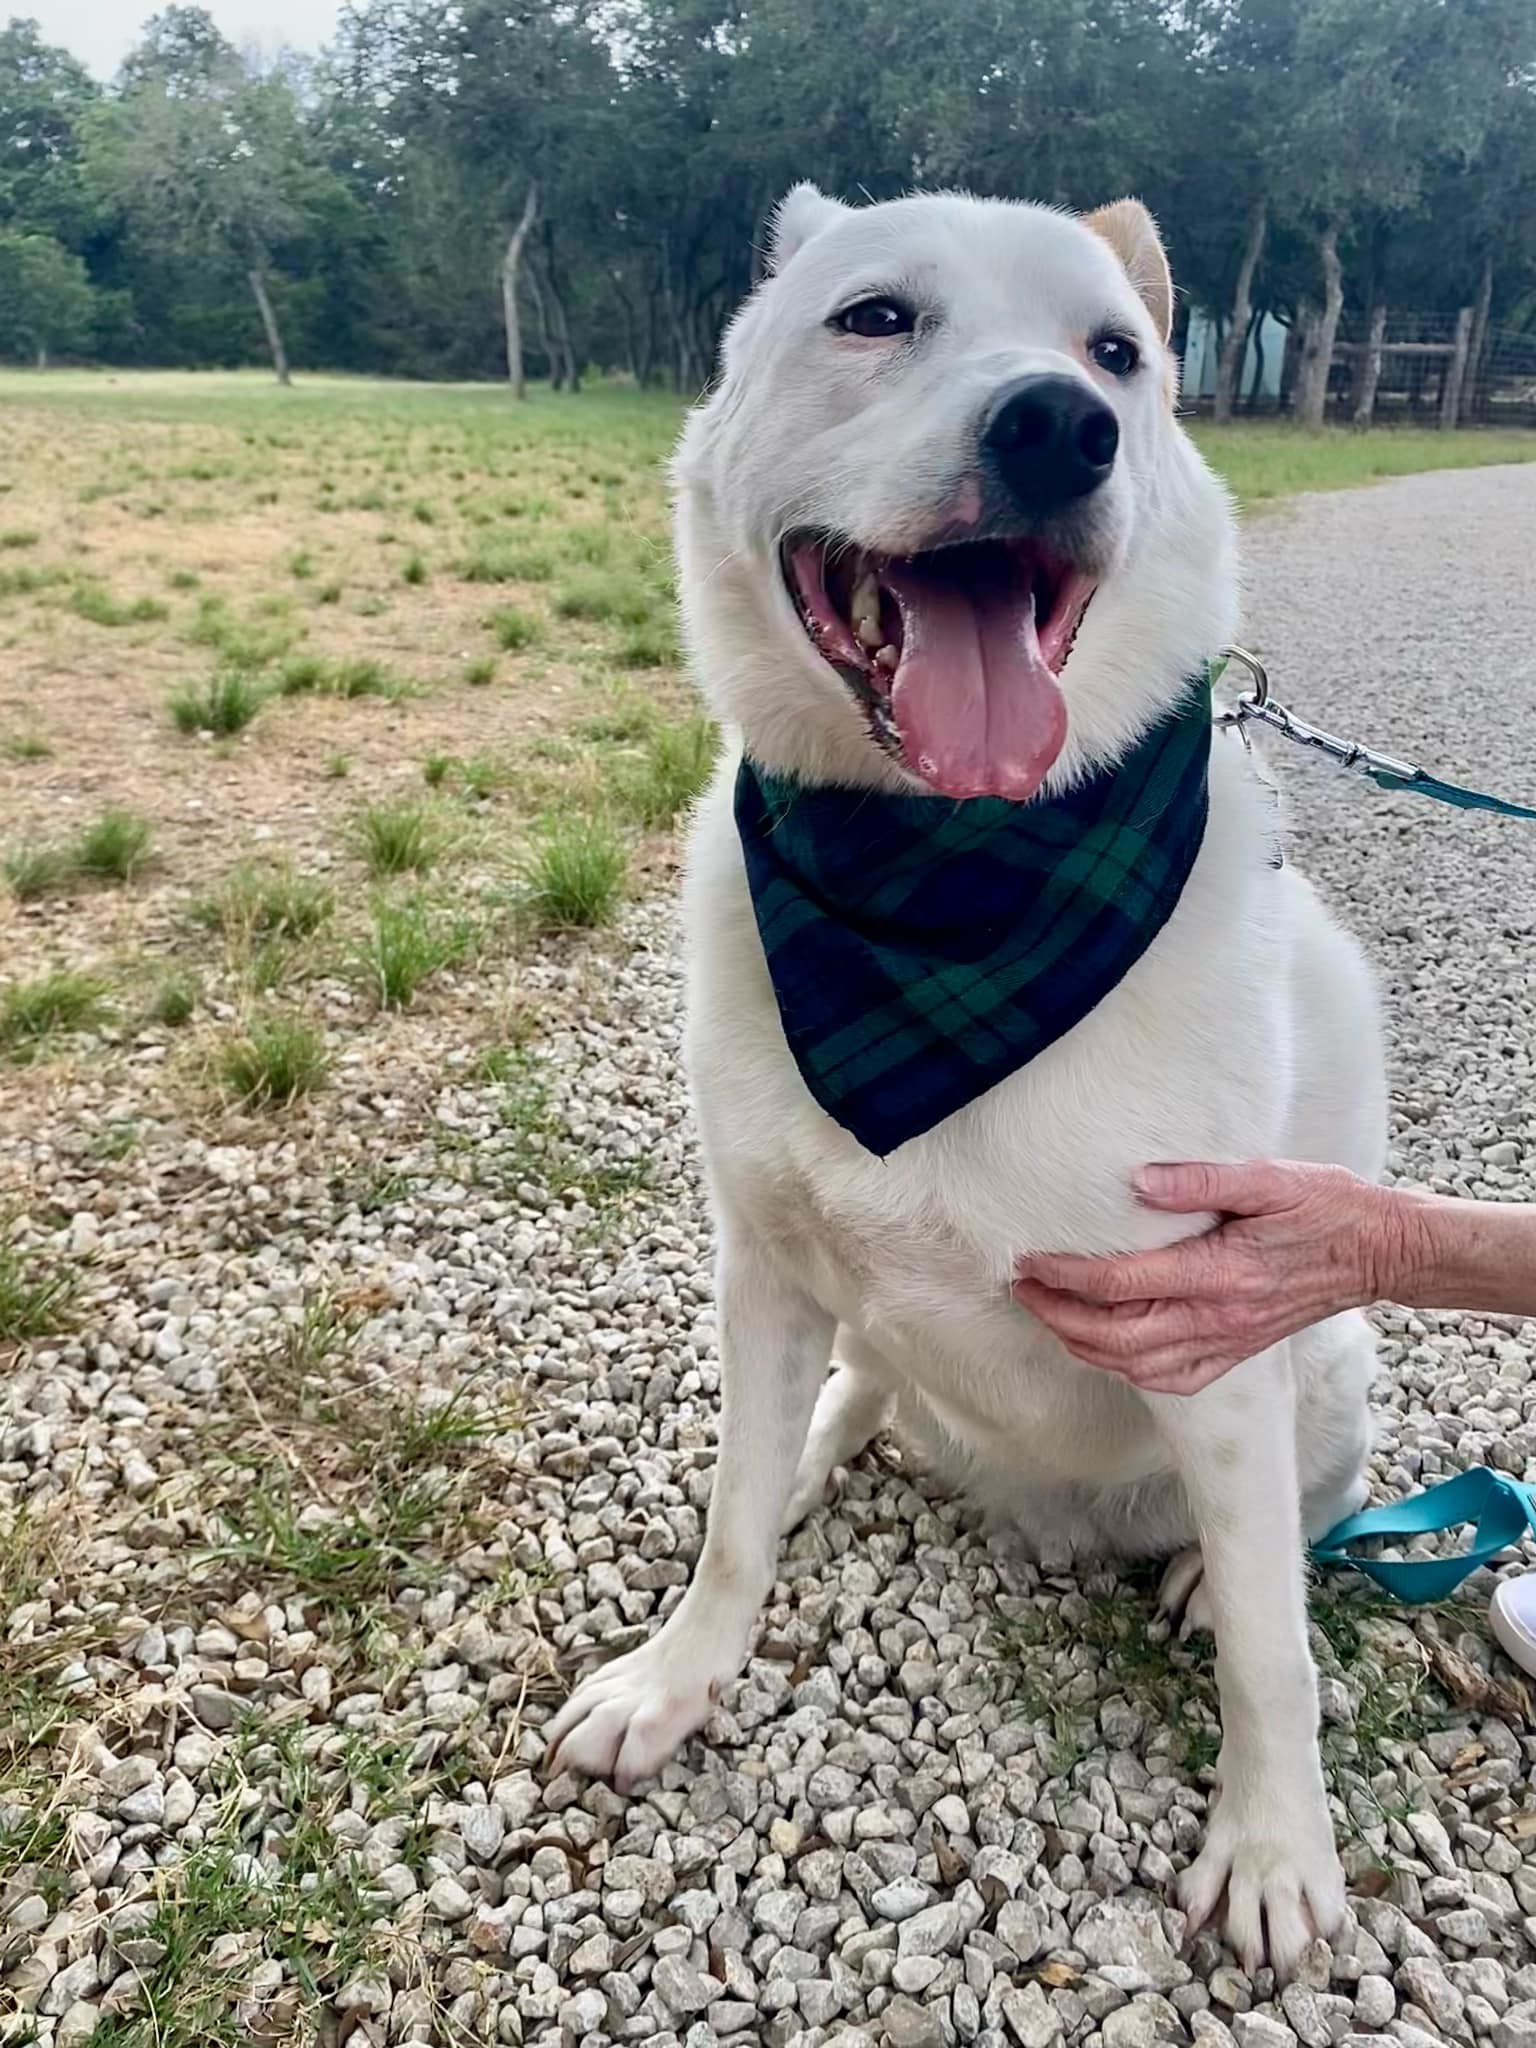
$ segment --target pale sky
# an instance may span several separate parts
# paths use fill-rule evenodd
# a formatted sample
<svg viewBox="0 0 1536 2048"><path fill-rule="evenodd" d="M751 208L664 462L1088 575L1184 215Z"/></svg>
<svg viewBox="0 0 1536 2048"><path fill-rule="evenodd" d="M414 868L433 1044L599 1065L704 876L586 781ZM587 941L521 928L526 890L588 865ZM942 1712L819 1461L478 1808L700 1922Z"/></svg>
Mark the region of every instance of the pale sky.
<svg viewBox="0 0 1536 2048"><path fill-rule="evenodd" d="M158 0L4 0L0 14L36 18L47 41L65 47L103 80L110 77L136 39L141 26L158 8ZM338 0L200 0L225 35L239 48L254 46L269 55L284 45L314 53L332 36L338 12Z"/></svg>

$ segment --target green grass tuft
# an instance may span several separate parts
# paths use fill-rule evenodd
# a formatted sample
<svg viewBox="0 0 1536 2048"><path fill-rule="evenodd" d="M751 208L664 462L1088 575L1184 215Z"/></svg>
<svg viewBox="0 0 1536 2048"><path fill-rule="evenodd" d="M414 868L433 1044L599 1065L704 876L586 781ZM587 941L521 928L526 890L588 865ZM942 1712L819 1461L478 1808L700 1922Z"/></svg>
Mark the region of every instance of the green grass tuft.
<svg viewBox="0 0 1536 2048"><path fill-rule="evenodd" d="M94 880L129 882L153 860L153 829L148 820L125 809L113 807L105 811L83 831L73 855L80 871Z"/></svg>
<svg viewBox="0 0 1536 2048"><path fill-rule="evenodd" d="M376 901L371 928L355 957L360 976L383 1009L406 1008L426 980L468 957L474 948L474 929L464 918L417 897L401 901Z"/></svg>
<svg viewBox="0 0 1536 2048"><path fill-rule="evenodd" d="M552 549L524 543L481 543L464 562L459 572L462 580L479 583L523 582L528 583L547 582L555 575L557 559Z"/></svg>
<svg viewBox="0 0 1536 2048"><path fill-rule="evenodd" d="M69 609L79 617L102 627L113 628L162 620L169 616L169 608L163 601L147 596L126 602L118 600L103 586L87 579L77 583L69 599Z"/></svg>
<svg viewBox="0 0 1536 2048"><path fill-rule="evenodd" d="M218 674L201 688L184 687L171 692L166 703L175 728L188 736L206 732L225 738L241 731L253 721L265 701L266 691L239 668L231 668Z"/></svg>
<svg viewBox="0 0 1536 2048"><path fill-rule="evenodd" d="M19 901L33 901L66 891L77 878L77 866L71 851L62 845L40 842L25 842L10 850L0 862L0 869L13 896Z"/></svg>
<svg viewBox="0 0 1536 2048"><path fill-rule="evenodd" d="M46 1259L36 1251L25 1249L13 1239L11 1223L0 1224L0 1346L11 1347L58 1332L64 1325L79 1282L74 1270Z"/></svg>
<svg viewBox="0 0 1536 2048"><path fill-rule="evenodd" d="M544 631L541 621L514 606L507 606L496 610L490 622L499 646L506 651L516 651L538 644L543 638Z"/></svg>
<svg viewBox="0 0 1536 2048"><path fill-rule="evenodd" d="M215 1063L218 1079L226 1094L242 1106L255 1109L284 1106L320 1087L327 1075L331 1059L321 1030L299 1013L271 1012L253 1019L244 1033L224 1045Z"/></svg>
<svg viewBox="0 0 1536 2048"><path fill-rule="evenodd" d="M464 683L474 687L483 687L489 685L494 679L496 671L496 662L494 656L475 657L466 663L463 674Z"/></svg>
<svg viewBox="0 0 1536 2048"><path fill-rule="evenodd" d="M152 995L147 1014L152 1022L171 1029L180 1029L189 1022L197 1009L199 994L197 983L189 974L173 971L163 978Z"/></svg>
<svg viewBox="0 0 1536 2048"><path fill-rule="evenodd" d="M670 827L697 799L709 781L716 757L717 737L712 721L700 716L681 723L659 727L650 734L643 763L630 767L617 777L618 792L625 805L638 822L652 830Z"/></svg>
<svg viewBox="0 0 1536 2048"><path fill-rule="evenodd" d="M0 993L0 1051L23 1063L38 1057L56 1035L87 1028L103 1019L105 986L99 979L73 970L57 970L36 979L11 985Z"/></svg>
<svg viewBox="0 0 1536 2048"><path fill-rule="evenodd" d="M369 872L376 877L428 872L442 853L442 834L437 817L422 805L410 802L380 802L366 806L356 820L356 835Z"/></svg>
<svg viewBox="0 0 1536 2048"><path fill-rule="evenodd" d="M575 815L545 824L523 870L524 905L535 928L548 931L597 927L611 922L623 898L627 868L626 849L611 823L601 815Z"/></svg>
<svg viewBox="0 0 1536 2048"><path fill-rule="evenodd" d="M46 740L35 734L18 734L7 737L0 749L9 760L18 763L29 763L53 757L53 749Z"/></svg>
<svg viewBox="0 0 1536 2048"><path fill-rule="evenodd" d="M333 891L318 878L295 871L288 863L270 864L248 860L237 865L225 878L217 894L193 906L198 921L233 940L296 940L310 937L331 917L334 907Z"/></svg>
<svg viewBox="0 0 1536 2048"><path fill-rule="evenodd" d="M555 610L563 617L592 621L610 621L633 627L650 624L661 600L653 588L636 576L622 572L594 570L590 573L575 577L561 587L555 598Z"/></svg>

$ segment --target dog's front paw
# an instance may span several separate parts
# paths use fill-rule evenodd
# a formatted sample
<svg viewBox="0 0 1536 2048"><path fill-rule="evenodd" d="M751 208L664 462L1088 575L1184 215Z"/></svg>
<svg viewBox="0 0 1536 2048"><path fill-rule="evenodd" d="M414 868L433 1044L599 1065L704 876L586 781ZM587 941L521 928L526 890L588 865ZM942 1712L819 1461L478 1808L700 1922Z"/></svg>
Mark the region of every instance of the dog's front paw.
<svg viewBox="0 0 1536 2048"><path fill-rule="evenodd" d="M706 1721L733 1669L722 1670L680 1647L670 1649L662 1635L601 1667L580 1685L546 1729L545 1767L552 1772L569 1768L591 1776L611 1777L616 1789L625 1794L656 1773L683 1741Z"/></svg>
<svg viewBox="0 0 1536 2048"><path fill-rule="evenodd" d="M1225 1894L1222 1932L1249 1975L1267 1958L1282 1980L1292 1975L1308 1945L1316 1936L1330 1937L1345 1917L1345 1883L1322 1790L1302 1787L1293 1802L1276 1796L1276 1788L1257 1798L1244 1799L1234 1790L1222 1794L1213 1810L1203 1851L1178 1880L1178 1901L1188 1916L1190 1934L1217 1915Z"/></svg>

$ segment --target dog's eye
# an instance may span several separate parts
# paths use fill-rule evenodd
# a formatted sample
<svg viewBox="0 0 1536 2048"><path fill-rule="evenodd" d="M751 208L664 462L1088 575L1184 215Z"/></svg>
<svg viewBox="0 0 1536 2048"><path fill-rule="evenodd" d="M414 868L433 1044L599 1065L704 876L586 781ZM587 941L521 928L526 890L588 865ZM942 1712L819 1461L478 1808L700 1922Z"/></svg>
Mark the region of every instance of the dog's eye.
<svg viewBox="0 0 1536 2048"><path fill-rule="evenodd" d="M915 317L911 308L894 298L877 296L855 302L835 315L830 323L838 331L867 338L893 338L914 331Z"/></svg>
<svg viewBox="0 0 1536 2048"><path fill-rule="evenodd" d="M1100 336L1089 348L1090 359L1101 369L1118 378L1128 377L1139 365L1140 355L1136 343L1125 337L1113 334Z"/></svg>

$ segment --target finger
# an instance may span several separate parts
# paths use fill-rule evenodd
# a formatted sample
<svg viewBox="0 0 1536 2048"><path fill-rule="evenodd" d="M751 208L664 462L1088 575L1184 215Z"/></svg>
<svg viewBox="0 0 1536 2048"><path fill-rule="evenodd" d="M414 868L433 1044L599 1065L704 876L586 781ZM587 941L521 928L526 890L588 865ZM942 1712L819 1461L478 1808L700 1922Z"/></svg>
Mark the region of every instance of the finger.
<svg viewBox="0 0 1536 2048"><path fill-rule="evenodd" d="M1163 1361L1203 1355L1212 1348L1212 1332L1201 1327L1201 1310L1209 1305L1181 1301L1105 1305L1086 1302L1023 1281L1014 1285L1014 1299L1046 1324L1072 1354L1083 1362L1135 1377L1148 1357Z"/></svg>
<svg viewBox="0 0 1536 2048"><path fill-rule="evenodd" d="M1183 1347L1176 1351L1157 1355L1147 1361L1134 1361L1124 1372L1124 1377L1142 1392L1188 1397L1211 1385L1243 1360L1226 1352L1203 1355Z"/></svg>
<svg viewBox="0 0 1536 2048"><path fill-rule="evenodd" d="M1161 1162L1148 1164L1133 1175L1133 1187L1143 1206L1182 1214L1203 1211L1230 1214L1253 1215L1286 1205L1291 1192L1290 1169L1285 1162L1254 1160L1231 1164L1211 1162Z"/></svg>
<svg viewBox="0 0 1536 2048"><path fill-rule="evenodd" d="M1016 1263L1015 1274L1054 1289L1101 1302L1143 1301L1195 1292L1204 1279L1207 1262L1194 1248L1205 1240L1195 1239L1140 1254L1098 1257L1064 1254L1044 1254L1023 1258Z"/></svg>

